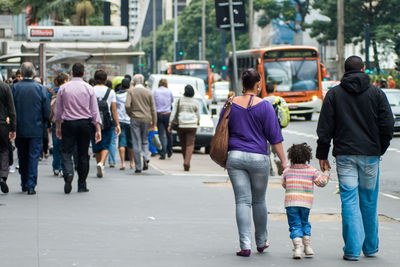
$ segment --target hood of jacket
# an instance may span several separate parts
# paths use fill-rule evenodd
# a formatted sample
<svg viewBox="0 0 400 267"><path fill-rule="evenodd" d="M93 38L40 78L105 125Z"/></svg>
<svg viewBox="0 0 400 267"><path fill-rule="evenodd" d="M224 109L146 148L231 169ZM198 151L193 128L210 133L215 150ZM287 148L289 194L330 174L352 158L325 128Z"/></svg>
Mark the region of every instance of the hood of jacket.
<svg viewBox="0 0 400 267"><path fill-rule="evenodd" d="M344 74L344 75L341 81L341 87L343 88L348 92L352 94L360 94L367 90L369 88L370 84L370 79L368 75L364 72L360 71L349 71Z"/></svg>

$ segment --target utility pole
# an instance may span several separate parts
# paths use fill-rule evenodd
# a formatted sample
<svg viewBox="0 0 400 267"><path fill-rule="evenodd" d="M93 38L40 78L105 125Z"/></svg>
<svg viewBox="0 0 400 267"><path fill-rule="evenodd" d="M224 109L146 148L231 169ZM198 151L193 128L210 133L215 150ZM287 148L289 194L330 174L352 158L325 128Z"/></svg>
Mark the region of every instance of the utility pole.
<svg viewBox="0 0 400 267"><path fill-rule="evenodd" d="M156 73L156 39L156 0L153 0L152 6L153 10L153 29L153 73Z"/></svg>
<svg viewBox="0 0 400 267"><path fill-rule="evenodd" d="M254 19L253 2L253 0L249 0L249 28L248 26L249 32L249 48L252 49L253 47L253 34L254 26L253 28Z"/></svg>
<svg viewBox="0 0 400 267"><path fill-rule="evenodd" d="M344 73L344 0L338 0L337 3L337 22L337 41L336 45L337 49L337 64L338 62L337 71L337 76L338 74L337 80L341 79Z"/></svg>
<svg viewBox="0 0 400 267"><path fill-rule="evenodd" d="M202 58L200 59L205 60L206 56L206 20L205 16L206 8L206 0L202 0L202 50L201 54Z"/></svg>
<svg viewBox="0 0 400 267"><path fill-rule="evenodd" d="M238 82L237 60L236 55L235 31L233 9L233 1L231 0L229 0L229 11L230 23L232 48L232 52L233 72L233 77L234 81L232 81L232 89L235 91L236 95L239 95L238 86L237 84Z"/></svg>
<svg viewBox="0 0 400 267"><path fill-rule="evenodd" d="M174 51L173 60L174 62L178 59L176 57L177 53L177 47L178 37L178 15L177 0L174 0Z"/></svg>

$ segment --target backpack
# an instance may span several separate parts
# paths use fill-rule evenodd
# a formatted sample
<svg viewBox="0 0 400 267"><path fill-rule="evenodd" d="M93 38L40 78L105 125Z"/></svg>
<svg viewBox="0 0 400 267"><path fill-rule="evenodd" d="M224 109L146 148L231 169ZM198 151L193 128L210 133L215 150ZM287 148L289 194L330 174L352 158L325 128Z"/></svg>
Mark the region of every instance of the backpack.
<svg viewBox="0 0 400 267"><path fill-rule="evenodd" d="M289 123L290 119L290 115L288 106L287 106L286 102L282 101L280 97L275 97L275 100L273 104L272 105L273 107L280 126L281 128L285 128Z"/></svg>
<svg viewBox="0 0 400 267"><path fill-rule="evenodd" d="M114 126L114 121L109 109L107 101L109 95L111 91L111 90L109 87L106 93L103 98L97 98L98 106L99 111L102 122L101 130L107 130Z"/></svg>

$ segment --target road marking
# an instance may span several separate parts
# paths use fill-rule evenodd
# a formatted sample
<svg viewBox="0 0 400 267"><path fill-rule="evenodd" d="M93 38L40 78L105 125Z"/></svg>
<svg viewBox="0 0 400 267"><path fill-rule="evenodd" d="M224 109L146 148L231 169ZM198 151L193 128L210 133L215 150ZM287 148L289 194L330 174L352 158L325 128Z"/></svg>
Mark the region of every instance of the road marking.
<svg viewBox="0 0 400 267"><path fill-rule="evenodd" d="M296 131L284 129L284 130L281 131L285 133L286 133L300 136L309 138L317 140L319 138L316 135L304 133Z"/></svg>
<svg viewBox="0 0 400 267"><path fill-rule="evenodd" d="M311 134L290 130L285 129L281 131L284 133L291 134L295 135L309 138L317 140L319 138L315 135ZM388 148L387 151L393 152L400 153L400 149L394 148Z"/></svg>
<svg viewBox="0 0 400 267"><path fill-rule="evenodd" d="M400 197L395 196L390 194L384 193L379 193L382 194L384 196L388 197L393 199L400 200Z"/></svg>

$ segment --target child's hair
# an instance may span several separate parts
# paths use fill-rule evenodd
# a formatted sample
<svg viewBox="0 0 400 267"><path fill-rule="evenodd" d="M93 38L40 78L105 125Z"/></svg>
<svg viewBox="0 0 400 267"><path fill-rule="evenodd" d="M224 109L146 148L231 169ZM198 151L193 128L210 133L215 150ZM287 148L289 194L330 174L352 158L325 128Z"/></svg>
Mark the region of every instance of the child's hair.
<svg viewBox="0 0 400 267"><path fill-rule="evenodd" d="M292 164L302 164L309 163L312 158L312 150L310 146L306 143L303 143L299 144L294 144L287 150L288 154L288 157Z"/></svg>

